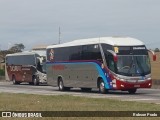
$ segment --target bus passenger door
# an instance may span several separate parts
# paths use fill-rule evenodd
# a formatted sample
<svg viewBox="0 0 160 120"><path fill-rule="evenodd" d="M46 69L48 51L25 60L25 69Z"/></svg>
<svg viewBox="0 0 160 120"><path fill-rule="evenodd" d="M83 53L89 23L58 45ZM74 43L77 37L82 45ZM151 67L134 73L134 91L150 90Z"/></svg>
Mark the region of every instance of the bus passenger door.
<svg viewBox="0 0 160 120"><path fill-rule="evenodd" d="M33 69L32 66L22 66L22 81L25 82L32 82L32 78L33 72L32 73Z"/></svg>

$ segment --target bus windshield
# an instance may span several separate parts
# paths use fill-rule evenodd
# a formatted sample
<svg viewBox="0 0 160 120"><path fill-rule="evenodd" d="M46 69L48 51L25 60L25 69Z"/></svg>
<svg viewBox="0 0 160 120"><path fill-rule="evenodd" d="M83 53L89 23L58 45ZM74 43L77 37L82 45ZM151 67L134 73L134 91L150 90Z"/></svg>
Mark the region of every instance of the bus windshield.
<svg viewBox="0 0 160 120"><path fill-rule="evenodd" d="M151 70L150 63L148 55L118 55L118 60L116 64L116 68L117 74L128 76L139 76L139 75L143 76L149 74L150 74Z"/></svg>

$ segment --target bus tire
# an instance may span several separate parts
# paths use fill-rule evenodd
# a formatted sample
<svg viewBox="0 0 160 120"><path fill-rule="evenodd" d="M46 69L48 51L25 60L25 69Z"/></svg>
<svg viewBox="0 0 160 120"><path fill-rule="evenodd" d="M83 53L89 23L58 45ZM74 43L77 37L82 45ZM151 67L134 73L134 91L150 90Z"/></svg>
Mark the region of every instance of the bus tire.
<svg viewBox="0 0 160 120"><path fill-rule="evenodd" d="M105 89L105 85L103 81L103 80L100 80L98 87L99 87L99 92L103 94L104 94L108 91Z"/></svg>
<svg viewBox="0 0 160 120"><path fill-rule="evenodd" d="M65 89L62 78L59 78L58 83L59 91L64 91Z"/></svg>
<svg viewBox="0 0 160 120"><path fill-rule="evenodd" d="M38 84L39 86L39 81L37 77L35 76L31 79L33 79L33 85L37 86Z"/></svg>
<svg viewBox="0 0 160 120"><path fill-rule="evenodd" d="M16 77L14 76L12 76L12 80L14 85L19 84L20 84L20 83L16 81Z"/></svg>
<svg viewBox="0 0 160 120"><path fill-rule="evenodd" d="M128 90L129 94L135 94L137 90L138 89L130 89Z"/></svg>

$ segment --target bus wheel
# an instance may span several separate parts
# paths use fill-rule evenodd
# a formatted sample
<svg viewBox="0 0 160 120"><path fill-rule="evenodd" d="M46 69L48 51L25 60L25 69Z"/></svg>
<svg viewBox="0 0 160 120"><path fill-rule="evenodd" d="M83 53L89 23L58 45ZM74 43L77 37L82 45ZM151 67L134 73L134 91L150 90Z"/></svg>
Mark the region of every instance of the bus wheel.
<svg viewBox="0 0 160 120"><path fill-rule="evenodd" d="M100 79L99 86L99 92L103 94L105 94L107 91L105 88L104 82L101 80Z"/></svg>
<svg viewBox="0 0 160 120"><path fill-rule="evenodd" d="M17 82L15 76L12 77L13 84L19 84L21 83Z"/></svg>
<svg viewBox="0 0 160 120"><path fill-rule="evenodd" d="M63 82L62 78L60 78L58 82L58 86L60 91L64 91L65 88Z"/></svg>
<svg viewBox="0 0 160 120"><path fill-rule="evenodd" d="M135 94L137 90L138 89L130 89L128 90L129 94Z"/></svg>
<svg viewBox="0 0 160 120"><path fill-rule="evenodd" d="M39 81L37 77L35 77L37 76L33 77L33 84L36 85L34 86L39 85Z"/></svg>

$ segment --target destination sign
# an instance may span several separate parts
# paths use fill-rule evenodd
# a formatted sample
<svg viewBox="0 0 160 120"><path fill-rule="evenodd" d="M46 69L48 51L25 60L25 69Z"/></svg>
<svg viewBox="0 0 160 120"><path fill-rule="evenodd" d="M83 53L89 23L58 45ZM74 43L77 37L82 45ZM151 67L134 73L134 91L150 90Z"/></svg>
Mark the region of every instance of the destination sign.
<svg viewBox="0 0 160 120"><path fill-rule="evenodd" d="M143 47L133 47L133 50L145 50L147 48Z"/></svg>
<svg viewBox="0 0 160 120"><path fill-rule="evenodd" d="M143 44L143 46L114 46L113 49L116 54L121 55L147 55L148 53L146 48Z"/></svg>

